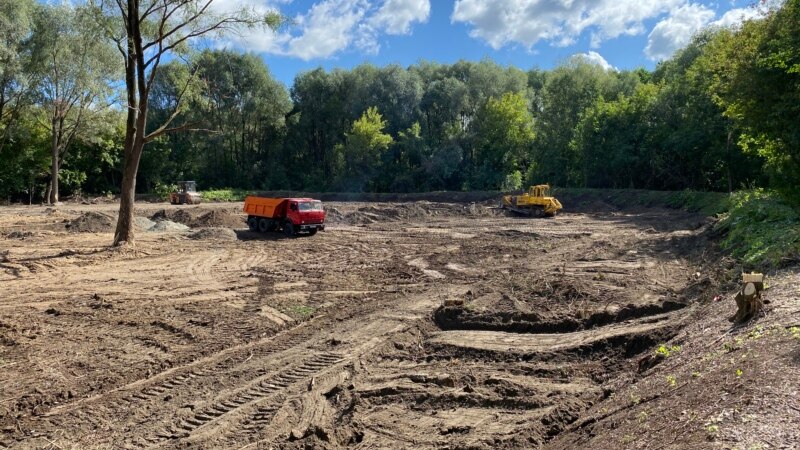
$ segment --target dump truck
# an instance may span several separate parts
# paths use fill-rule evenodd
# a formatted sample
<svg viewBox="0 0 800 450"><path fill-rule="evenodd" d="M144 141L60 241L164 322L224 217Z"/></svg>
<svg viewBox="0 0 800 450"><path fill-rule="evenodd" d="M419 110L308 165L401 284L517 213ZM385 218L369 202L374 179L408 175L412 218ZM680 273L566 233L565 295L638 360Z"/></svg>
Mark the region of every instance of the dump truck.
<svg viewBox="0 0 800 450"><path fill-rule="evenodd" d="M501 204L501 208L520 214L529 216L548 217L553 217L562 207L561 203L554 197L549 196L549 192L550 186L546 184L531 186L528 191L520 195L512 195L504 196Z"/></svg>
<svg viewBox="0 0 800 450"><path fill-rule="evenodd" d="M202 196L196 190L196 185L195 181L178 181L176 190L170 193L170 203L174 205L183 204L199 204L202 200Z"/></svg>
<svg viewBox="0 0 800 450"><path fill-rule="evenodd" d="M245 198L244 211L247 215L247 225L251 231L265 232L282 230L288 236L294 236L300 233L307 233L313 235L320 231L324 231L325 212L321 201L309 198L271 198L255 196L249 196Z"/></svg>

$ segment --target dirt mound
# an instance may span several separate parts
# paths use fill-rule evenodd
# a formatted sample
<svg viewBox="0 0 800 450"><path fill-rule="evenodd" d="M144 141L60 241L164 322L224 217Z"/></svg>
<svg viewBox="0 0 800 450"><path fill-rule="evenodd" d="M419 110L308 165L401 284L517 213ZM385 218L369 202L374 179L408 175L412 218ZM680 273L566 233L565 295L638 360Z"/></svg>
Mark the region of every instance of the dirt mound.
<svg viewBox="0 0 800 450"><path fill-rule="evenodd" d="M404 203L373 204L358 207L354 211L344 212L335 207L326 207L326 220L330 223L353 225L361 225L380 222L391 222L409 220L426 220L432 217L460 216L465 217L491 217L499 214L497 210L485 204L476 203L464 204L436 203L424 201Z"/></svg>
<svg viewBox="0 0 800 450"><path fill-rule="evenodd" d="M137 229L144 231L150 231L155 225L157 223L145 217L137 216L134 218L134 222Z"/></svg>
<svg viewBox="0 0 800 450"><path fill-rule="evenodd" d="M88 211L83 213L78 217L72 220L66 222L65 227L69 232L108 232L113 231L116 220L113 216L97 212Z"/></svg>
<svg viewBox="0 0 800 450"><path fill-rule="evenodd" d="M245 226L244 215L227 210L213 210L199 216L190 224L193 228L214 227L241 228Z"/></svg>
<svg viewBox="0 0 800 450"><path fill-rule="evenodd" d="M61 218L65 218L70 217L70 215L65 213L65 212L55 208L49 207L44 210L44 215L50 218L55 218L53 219Z"/></svg>
<svg viewBox="0 0 800 450"><path fill-rule="evenodd" d="M150 218L152 221L158 222L166 220L183 224L191 227L195 219L195 215L184 209L171 210L163 209L153 214Z"/></svg>
<svg viewBox="0 0 800 450"><path fill-rule="evenodd" d="M189 239L202 240L214 240L233 241L237 239L236 233L231 228L213 227L208 228L201 228L188 235Z"/></svg>
<svg viewBox="0 0 800 450"><path fill-rule="evenodd" d="M181 223L174 222L169 220L159 220L161 221L156 221L155 225L151 227L148 231L186 231L190 229L190 227Z"/></svg>
<svg viewBox="0 0 800 450"><path fill-rule="evenodd" d="M224 227L231 228L243 228L245 225L244 216L236 210L218 210L204 211L200 209L189 210L185 209L162 209L153 214L150 219L157 222L167 220L188 226L192 228Z"/></svg>
<svg viewBox="0 0 800 450"><path fill-rule="evenodd" d="M373 213L361 211L354 211L356 212L349 213L343 216L340 223L344 223L350 225L361 225L379 222L389 220L384 218L379 215Z"/></svg>
<svg viewBox="0 0 800 450"><path fill-rule="evenodd" d="M325 207L326 218L326 222L331 223L344 223L344 218L345 214L342 213L338 208L330 206Z"/></svg>

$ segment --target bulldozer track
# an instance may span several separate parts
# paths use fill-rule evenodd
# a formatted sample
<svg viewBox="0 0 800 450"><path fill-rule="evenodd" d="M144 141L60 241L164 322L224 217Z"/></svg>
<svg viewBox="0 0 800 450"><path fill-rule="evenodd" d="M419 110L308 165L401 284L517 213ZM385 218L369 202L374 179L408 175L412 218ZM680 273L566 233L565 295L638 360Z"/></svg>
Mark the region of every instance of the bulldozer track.
<svg viewBox="0 0 800 450"><path fill-rule="evenodd" d="M342 354L327 352L315 352L301 363L275 373L275 358L281 359L281 353L291 350L302 354L320 332L320 322L348 320L370 311L379 310L384 302L371 301L357 311L340 312L336 318L320 315L266 338L221 350L213 354L99 395L56 407L45 413L48 422L57 429L67 429L77 424L106 432L120 429L126 422L111 422L107 418L115 412L149 410L153 407L162 410L177 399L190 400L202 392L198 387L234 376L241 387L229 395L202 409L190 417L179 420L168 427L143 434L144 440L125 443L142 447L155 446L168 440L184 438L215 420L251 406L251 411L240 419L236 429L246 435L258 433L283 403L279 397L289 388L343 360ZM19 436L13 441L19 444L25 442L25 437ZM174 413L175 406L164 411L165 416Z"/></svg>
<svg viewBox="0 0 800 450"><path fill-rule="evenodd" d="M159 432L153 437L146 439L150 445L156 445L164 441L191 437L194 432L203 427L212 425L221 418L240 409L258 402L268 397L275 397L285 390L319 372L343 360L343 356L335 353L324 352L320 353L298 365L274 375L254 380L249 387L240 390L232 395L219 400L195 413L190 417L181 419ZM260 426L268 423L280 405L271 405L267 407L260 407L255 410L244 429L253 432L257 432Z"/></svg>
<svg viewBox="0 0 800 450"><path fill-rule="evenodd" d="M231 368L253 357L263 357L289 349L303 343L317 332L313 327L313 319L280 333L255 342L224 349L216 353L155 375L149 378L135 381L108 392L53 409L44 415L48 416L65 413L84 406L85 404L100 403L113 396L119 397L114 403L121 404L134 404L144 401L149 401L170 391L183 387L188 387L199 378L218 375L220 370Z"/></svg>

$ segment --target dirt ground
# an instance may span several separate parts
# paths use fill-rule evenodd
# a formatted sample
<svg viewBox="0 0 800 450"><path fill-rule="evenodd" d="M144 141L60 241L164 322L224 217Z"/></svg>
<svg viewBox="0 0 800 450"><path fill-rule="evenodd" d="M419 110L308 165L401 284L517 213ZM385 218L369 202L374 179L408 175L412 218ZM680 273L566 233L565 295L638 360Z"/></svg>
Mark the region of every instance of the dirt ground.
<svg viewBox="0 0 800 450"><path fill-rule="evenodd" d="M732 329L723 316L730 314L730 264L715 249L709 218L669 209L622 211L594 203L547 220L510 217L484 203L383 203L329 202L327 231L297 238L247 232L239 203L194 205L138 204L136 247L110 248L116 204L0 207L0 448L444 448L688 448L727 447L745 443L789 448L800 439L797 368L800 363L798 302L772 302L770 316L747 329ZM797 298L795 271L779 275L775 298ZM768 428L755 416L742 422L743 410L776 407ZM778 403L752 385L766 373ZM718 408L710 393L722 389L729 394ZM649 358L661 344L675 356Z"/></svg>

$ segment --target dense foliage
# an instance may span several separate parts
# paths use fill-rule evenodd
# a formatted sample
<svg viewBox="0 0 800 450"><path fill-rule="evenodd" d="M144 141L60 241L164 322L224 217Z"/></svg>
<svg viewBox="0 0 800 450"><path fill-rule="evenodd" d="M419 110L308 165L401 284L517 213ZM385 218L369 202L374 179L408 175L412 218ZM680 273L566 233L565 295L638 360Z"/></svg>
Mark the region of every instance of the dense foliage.
<svg viewBox="0 0 800 450"><path fill-rule="evenodd" d="M299 74L289 89L273 78L261 57L224 50L206 50L160 65L150 94L149 122L155 126L170 121L183 131L164 134L146 145L138 174L138 191L156 191L180 179L196 179L201 188L275 189L392 192L517 189L528 184L545 182L564 187L726 191L746 187L774 187L793 194L800 168L800 0L788 0L765 17L734 28L706 30L652 72L606 70L577 57L552 70L507 68L488 60L450 64L423 62L407 67L362 65L349 70L314 70ZM86 12L64 12L73 7L22 1L1 3L0 18L0 195L37 202L43 199L52 166L53 142L78 121L82 126L57 148L62 191L102 193L119 191L121 147L124 136L124 112L121 107L100 108L121 82L107 66L106 48L98 44L97 27L72 27L66 35L78 42L91 42L93 60L91 73L77 72L81 101L61 118L59 109L68 99L52 90L52 69L40 58L53 27L37 26L56 15L91 21Z"/></svg>

